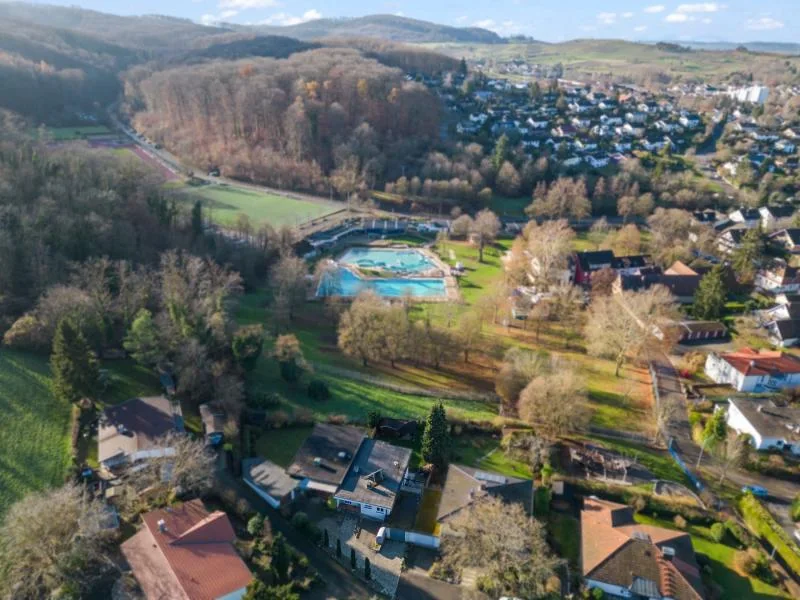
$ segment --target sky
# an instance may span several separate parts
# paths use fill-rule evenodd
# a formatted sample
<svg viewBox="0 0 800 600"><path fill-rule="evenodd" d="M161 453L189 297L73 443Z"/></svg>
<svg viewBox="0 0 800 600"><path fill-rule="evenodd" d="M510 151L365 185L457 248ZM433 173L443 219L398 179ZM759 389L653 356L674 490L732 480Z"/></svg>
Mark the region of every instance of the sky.
<svg viewBox="0 0 800 600"><path fill-rule="evenodd" d="M705 41L777 41L800 42L799 0L727 0L723 2L679 2L664 0L494 0L489 2L454 0L263 0L138 0L77 0L80 7L120 14L164 14L181 17L208 24L224 21L245 24L289 25L324 17L353 17L379 13L394 14L456 26L475 26L487 28L505 36L522 34L546 41L560 41L578 38L616 38L636 40ZM46 0L54 4L74 5L76 0Z"/></svg>

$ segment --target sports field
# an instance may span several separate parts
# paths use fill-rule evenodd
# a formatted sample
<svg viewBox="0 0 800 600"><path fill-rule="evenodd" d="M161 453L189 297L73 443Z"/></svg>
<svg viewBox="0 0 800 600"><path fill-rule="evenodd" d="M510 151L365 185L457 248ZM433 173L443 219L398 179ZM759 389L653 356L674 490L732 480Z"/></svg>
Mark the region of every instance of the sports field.
<svg viewBox="0 0 800 600"><path fill-rule="evenodd" d="M240 213L246 214L254 225L268 223L274 227L298 225L343 209L344 205L323 200L317 201L302 200L241 188L222 185L211 185L200 188L191 189L190 196L201 198L212 221L225 225L232 225Z"/></svg>
<svg viewBox="0 0 800 600"><path fill-rule="evenodd" d="M112 133L106 126L100 125L95 126L51 127L46 128L48 135L55 141L64 141L84 139L92 136L105 135Z"/></svg>

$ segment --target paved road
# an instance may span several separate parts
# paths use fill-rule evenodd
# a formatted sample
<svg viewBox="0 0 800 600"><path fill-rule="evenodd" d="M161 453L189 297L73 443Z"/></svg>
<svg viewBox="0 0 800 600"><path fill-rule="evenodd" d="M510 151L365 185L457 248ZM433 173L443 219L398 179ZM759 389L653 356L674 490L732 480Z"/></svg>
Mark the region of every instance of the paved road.
<svg viewBox="0 0 800 600"><path fill-rule="evenodd" d="M674 439L673 447L694 473L700 453L700 447L692 440L691 427L688 421L688 413L687 400L681 390L678 374L667 355L662 354L651 357L658 378L660 395L676 402L681 406L669 428L669 435ZM795 526L788 517L788 507L792 501L800 492L800 482L792 482L742 470L730 470L725 478L739 488L745 485L759 485L769 490L771 495L769 504L771 511L791 536ZM719 462L711 455L705 452L701 464L713 476L720 477L721 473Z"/></svg>

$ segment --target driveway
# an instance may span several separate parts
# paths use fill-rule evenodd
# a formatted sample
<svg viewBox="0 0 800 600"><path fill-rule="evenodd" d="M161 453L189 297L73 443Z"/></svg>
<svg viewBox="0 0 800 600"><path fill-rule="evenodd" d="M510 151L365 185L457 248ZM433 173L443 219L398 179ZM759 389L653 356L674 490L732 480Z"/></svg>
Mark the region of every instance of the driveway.
<svg viewBox="0 0 800 600"><path fill-rule="evenodd" d="M312 600L359 600L371 598L375 593L368 586L353 576L350 571L339 563L306 537L298 532L294 527L250 488L226 471L218 471L217 477L221 485L235 490L238 497L246 499L252 508L261 512L269 521L273 532L283 534L289 544L307 556L311 565L316 569L325 584L325 588L316 588L302 596Z"/></svg>

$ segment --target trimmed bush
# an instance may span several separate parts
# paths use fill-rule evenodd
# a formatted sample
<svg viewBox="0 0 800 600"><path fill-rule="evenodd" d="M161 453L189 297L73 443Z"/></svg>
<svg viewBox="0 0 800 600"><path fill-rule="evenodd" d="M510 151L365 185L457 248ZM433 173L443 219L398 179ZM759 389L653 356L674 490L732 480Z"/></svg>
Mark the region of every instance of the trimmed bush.
<svg viewBox="0 0 800 600"><path fill-rule="evenodd" d="M326 401L330 399L331 394L327 383L320 379L314 379L309 382L307 392L309 397L314 400L321 401Z"/></svg>
<svg viewBox="0 0 800 600"><path fill-rule="evenodd" d="M710 533L713 540L718 543L722 542L726 532L725 527L722 523L714 523L710 529Z"/></svg>

